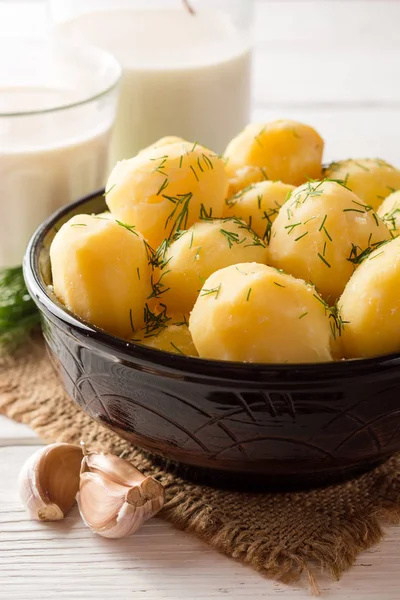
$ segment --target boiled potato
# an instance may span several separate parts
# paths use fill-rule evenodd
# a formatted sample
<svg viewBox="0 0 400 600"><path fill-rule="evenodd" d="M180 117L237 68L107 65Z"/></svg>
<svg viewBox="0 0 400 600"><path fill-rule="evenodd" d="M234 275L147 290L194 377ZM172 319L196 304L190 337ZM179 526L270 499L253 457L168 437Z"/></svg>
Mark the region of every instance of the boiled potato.
<svg viewBox="0 0 400 600"><path fill-rule="evenodd" d="M132 341L134 341L155 349L180 354L191 356L199 356L194 346L188 327L188 318L184 315L175 315L167 316L166 312L161 311L156 318L159 322L154 324L148 323L135 335Z"/></svg>
<svg viewBox="0 0 400 600"><path fill-rule="evenodd" d="M400 171L385 161L378 159L351 159L332 163L325 171L325 177L338 180L343 180L346 186L350 189L367 204L376 210L386 197L396 190L400 189Z"/></svg>
<svg viewBox="0 0 400 600"><path fill-rule="evenodd" d="M262 167L249 166L245 166L240 168L230 177L228 181L229 186L228 189L228 198L229 198L253 184L263 181L268 180L266 173Z"/></svg>
<svg viewBox="0 0 400 600"><path fill-rule="evenodd" d="M387 225L392 232L393 235L398 235L400 228L400 190L389 195L382 204L378 207L377 213Z"/></svg>
<svg viewBox="0 0 400 600"><path fill-rule="evenodd" d="M278 180L288 184L299 185L310 179L316 179L321 177L322 166L321 164L324 142L317 132L309 126L294 121L280 120L264 124L250 124L235 138L230 142L225 152L228 174L230 178L234 178L238 170L246 166L262 167L267 178L271 180Z"/></svg>
<svg viewBox="0 0 400 600"><path fill-rule="evenodd" d="M380 218L361 200L352 192L338 182L323 181L307 183L296 189L280 211L272 226L269 250L269 262L274 266L314 284L323 297L332 304L339 297L359 260L360 254L377 243L391 238L390 231Z"/></svg>
<svg viewBox="0 0 400 600"><path fill-rule="evenodd" d="M165 267L162 272L162 282L166 291L162 296L162 300L171 311L190 312L205 280L216 270L242 261L265 263L267 258L267 247L248 227L244 222L236 219L218 219L204 221L197 223L172 243L168 248L164 257Z"/></svg>
<svg viewBox="0 0 400 600"><path fill-rule="evenodd" d="M350 279L339 301L339 306L342 318L345 322L344 328L341 339L343 354L346 358L370 357L400 350L400 236L373 251L360 265Z"/></svg>
<svg viewBox="0 0 400 600"><path fill-rule="evenodd" d="M272 223L275 219L278 213L280 208L285 202L288 196L295 188L288 184L284 184L281 182L263 181L252 185L234 195L226 201L224 216L229 217L234 216L244 220L255 232L261 238L267 237Z"/></svg>
<svg viewBox="0 0 400 600"><path fill-rule="evenodd" d="M143 315L146 298L151 292L150 273L144 241L141 235L108 218L98 218L88 215L79 215L73 217L60 228L51 245L50 254L54 292L63 304L76 315L116 336L127 337L143 325Z"/></svg>
<svg viewBox="0 0 400 600"><path fill-rule="evenodd" d="M189 327L196 348L200 357L235 361L277 363L298 363L332 361L330 346L332 338L329 312L313 286L307 284L303 281L282 273L271 267L254 263L242 263L224 268L213 273L204 283L190 316Z"/></svg>
<svg viewBox="0 0 400 600"><path fill-rule="evenodd" d="M199 220L202 213L221 218L227 192L228 182L224 161L214 153L199 145L185 142L152 149L131 159L119 162L113 170L108 180L106 197L107 205L116 219L134 226L141 232L151 246L156 247L166 238L170 238L176 231L186 229Z"/></svg>

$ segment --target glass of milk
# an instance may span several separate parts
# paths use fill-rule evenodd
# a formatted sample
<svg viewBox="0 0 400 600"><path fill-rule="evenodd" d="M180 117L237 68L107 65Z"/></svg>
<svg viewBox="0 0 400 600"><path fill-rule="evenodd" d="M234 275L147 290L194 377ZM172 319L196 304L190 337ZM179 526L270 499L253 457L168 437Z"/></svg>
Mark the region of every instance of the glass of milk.
<svg viewBox="0 0 400 600"><path fill-rule="evenodd" d="M117 119L112 141L111 166L117 161L134 155L141 149L163 136L175 135L191 141L196 141L218 152L222 152L229 140L245 126L250 118L251 92L251 50L252 0L49 0L50 13L54 34L59 38L76 41L87 41L113 52L123 66L124 71Z"/></svg>
<svg viewBox="0 0 400 600"><path fill-rule="evenodd" d="M33 41L10 40L0 45L0 269L21 265L26 245L35 228L57 208L101 188L106 180L110 133L115 117L121 68L113 55L94 47L71 45L40 40Z"/></svg>

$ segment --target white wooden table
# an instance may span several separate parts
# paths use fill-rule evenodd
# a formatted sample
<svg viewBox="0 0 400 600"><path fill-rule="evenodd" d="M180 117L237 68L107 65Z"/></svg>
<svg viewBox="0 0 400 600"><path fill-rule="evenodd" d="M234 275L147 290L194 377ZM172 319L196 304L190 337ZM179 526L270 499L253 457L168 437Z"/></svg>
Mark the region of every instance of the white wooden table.
<svg viewBox="0 0 400 600"><path fill-rule="evenodd" d="M257 0L256 53L254 81L255 119L294 118L314 125L327 140L326 159L371 156L379 156L400 165L400 4L395 0ZM156 519L149 522L133 537L123 540L106 540L92 534L82 523L75 510L62 522L51 524L34 523L28 520L19 502L17 491L18 472L23 462L42 442L28 429L0 417L0 600L54 600L58 598L107 600L141 598L149 600L162 600L230 598L237 600L252 598L278 598L301 600L310 597L306 586L290 587L273 583L251 569L218 554L191 535L176 530L168 524ZM398 600L400 596L400 528L390 527L382 543L359 557L354 567L337 583L322 577L321 586L324 597L330 600ZM26 25L31 28L36 15L32 6ZM5 22L0 11L0 21L9 32L12 15ZM13 10L21 14L13 0Z"/></svg>

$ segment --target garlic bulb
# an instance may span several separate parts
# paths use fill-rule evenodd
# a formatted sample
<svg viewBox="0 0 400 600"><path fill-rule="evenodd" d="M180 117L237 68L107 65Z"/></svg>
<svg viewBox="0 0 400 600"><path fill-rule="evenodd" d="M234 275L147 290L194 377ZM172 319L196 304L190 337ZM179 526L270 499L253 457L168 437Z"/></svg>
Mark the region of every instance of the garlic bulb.
<svg viewBox="0 0 400 600"><path fill-rule="evenodd" d="M79 446L65 443L54 443L38 450L27 460L22 469L19 478L19 490L22 501L32 519L50 521L62 519L72 506L79 487L80 468L83 455L82 450Z"/></svg>
<svg viewBox="0 0 400 600"><path fill-rule="evenodd" d="M120 538L131 534L139 529L143 522L155 515L162 507L164 503L164 487L152 477L146 477L127 461L111 454L91 453L83 457L80 479L80 487L77 500L80 513L84 521L92 531L104 537L113 538Z"/></svg>

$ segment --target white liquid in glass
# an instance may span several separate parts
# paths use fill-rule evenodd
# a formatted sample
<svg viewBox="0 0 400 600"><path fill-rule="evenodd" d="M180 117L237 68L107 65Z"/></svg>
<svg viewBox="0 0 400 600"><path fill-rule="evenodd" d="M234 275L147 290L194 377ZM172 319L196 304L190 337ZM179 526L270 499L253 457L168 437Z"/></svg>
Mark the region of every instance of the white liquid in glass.
<svg viewBox="0 0 400 600"><path fill-rule="evenodd" d="M59 113L50 112L31 115L0 118L0 268L7 268L21 264L26 245L31 235L39 224L61 206L101 188L105 181L110 131L110 123L99 123L88 130L85 106L66 110L62 120ZM68 95L64 89L12 87L0 89L0 113L29 110L43 110L68 103ZM86 110L94 110L88 106Z"/></svg>
<svg viewBox="0 0 400 600"><path fill-rule="evenodd" d="M121 10L93 12L79 16L56 26L56 34L69 40L94 44L113 52L124 68L118 114L112 142L111 163L135 155L139 150L165 135L178 135L190 141L196 141L219 152L223 150L228 142L248 122L250 107L251 54L249 47L223 13L207 11L199 12L194 16L183 10Z"/></svg>

